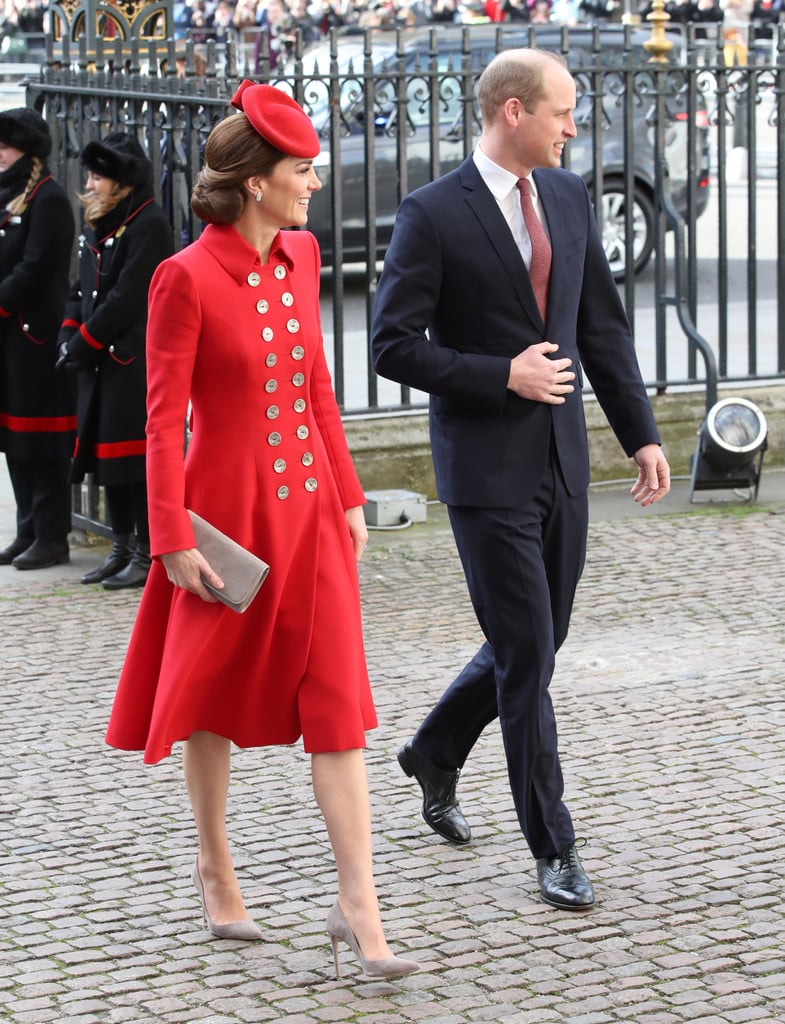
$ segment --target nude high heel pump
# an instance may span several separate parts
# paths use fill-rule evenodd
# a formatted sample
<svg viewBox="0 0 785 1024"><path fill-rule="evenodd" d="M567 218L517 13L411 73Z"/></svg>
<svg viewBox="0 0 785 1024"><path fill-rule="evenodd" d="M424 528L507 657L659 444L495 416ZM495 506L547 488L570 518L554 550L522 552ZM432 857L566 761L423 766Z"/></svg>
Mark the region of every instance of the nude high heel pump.
<svg viewBox="0 0 785 1024"><path fill-rule="evenodd" d="M192 872L192 879L201 901L204 921L210 933L219 938L249 941L261 940L264 936L258 926L252 920L244 920L222 924L216 924L211 918L206 906L204 891L197 859Z"/></svg>
<svg viewBox="0 0 785 1024"><path fill-rule="evenodd" d="M327 918L327 931L332 943L336 974L336 978L341 978L338 954L338 940L345 942L355 954L365 975L373 979L392 979L402 977L419 971L421 966L418 962L393 956L375 960L367 959L363 954L357 940L337 902L336 902L329 912Z"/></svg>

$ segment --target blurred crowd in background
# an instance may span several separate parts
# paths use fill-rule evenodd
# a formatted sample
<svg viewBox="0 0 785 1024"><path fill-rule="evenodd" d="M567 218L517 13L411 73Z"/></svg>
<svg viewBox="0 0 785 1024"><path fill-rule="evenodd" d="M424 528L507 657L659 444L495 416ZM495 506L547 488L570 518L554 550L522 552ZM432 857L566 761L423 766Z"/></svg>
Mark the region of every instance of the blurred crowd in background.
<svg viewBox="0 0 785 1024"><path fill-rule="evenodd" d="M174 37L183 38L189 33L197 45L212 39L220 43L232 38L246 47L257 45L264 34L269 37L272 67L291 52L296 32L300 30L305 46L317 41L335 27L348 31L369 28L394 28L420 25L494 23L509 21L571 25L601 22L620 22L635 16L645 19L652 8L651 0L177 0L173 7ZM785 0L668 0L664 8L674 24L722 25L727 63L746 63L746 48L741 39L752 25L755 41L771 40L785 10ZM4 0L0 26L0 54L10 59L43 49L47 4L41 0Z"/></svg>

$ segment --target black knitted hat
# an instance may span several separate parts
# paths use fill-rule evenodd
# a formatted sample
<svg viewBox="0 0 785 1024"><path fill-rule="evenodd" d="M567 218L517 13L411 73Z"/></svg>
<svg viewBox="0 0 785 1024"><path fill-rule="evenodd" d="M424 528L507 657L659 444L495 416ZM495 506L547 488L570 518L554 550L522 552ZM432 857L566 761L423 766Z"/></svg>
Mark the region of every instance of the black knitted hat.
<svg viewBox="0 0 785 1024"><path fill-rule="evenodd" d="M112 132L102 140L88 143L82 152L81 159L84 166L95 174L111 179L124 186L138 187L146 184L151 180L152 166L135 136L122 132Z"/></svg>
<svg viewBox="0 0 785 1024"><path fill-rule="evenodd" d="M51 135L46 121L33 108L21 107L0 112L0 143L18 150L28 156L44 159L49 155L52 147Z"/></svg>

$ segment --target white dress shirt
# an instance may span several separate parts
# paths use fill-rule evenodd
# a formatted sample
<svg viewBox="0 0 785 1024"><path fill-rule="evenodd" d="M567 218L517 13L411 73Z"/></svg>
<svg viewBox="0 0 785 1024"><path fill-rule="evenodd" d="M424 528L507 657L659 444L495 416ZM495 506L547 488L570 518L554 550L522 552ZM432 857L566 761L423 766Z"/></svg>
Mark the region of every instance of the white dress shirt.
<svg viewBox="0 0 785 1024"><path fill-rule="evenodd" d="M472 156L478 171L497 203L511 231L516 244L528 270L531 263L531 243L523 216L517 183L519 179L512 173L495 163L486 156L478 144ZM531 197L535 211L545 231L549 235L547 221L544 215L533 176L530 174L527 179L530 184Z"/></svg>

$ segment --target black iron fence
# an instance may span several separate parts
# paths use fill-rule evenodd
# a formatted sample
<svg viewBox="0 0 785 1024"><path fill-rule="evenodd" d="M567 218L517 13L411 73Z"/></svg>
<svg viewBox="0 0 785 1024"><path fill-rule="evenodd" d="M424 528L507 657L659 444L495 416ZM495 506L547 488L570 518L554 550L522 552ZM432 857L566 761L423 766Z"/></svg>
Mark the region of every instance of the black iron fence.
<svg viewBox="0 0 785 1024"><path fill-rule="evenodd" d="M747 66L726 66L721 37L698 37L694 28L668 36L673 46L663 63L651 63L648 27L532 27L513 25L408 30L332 36L305 51L298 40L290 57L275 66L265 37L253 53L257 77L278 82L307 107L325 143L317 165L326 189L312 206L310 226L320 240L325 266L325 327L340 404L348 412L377 411L422 404L423 398L378 382L367 360L367 333L378 272L400 198L414 187L454 166L471 150L480 130L474 88L481 68L502 46L539 45L562 52L576 76L578 139L565 150L565 164L584 177L592 192L605 241L635 333L645 380L655 389L783 377L785 364L785 35L781 25L766 48L756 47L751 29ZM77 48L55 59L51 49L39 76L28 85L28 99L48 116L55 139L54 172L73 196L80 187L79 153L85 142L118 126L137 131L151 156L162 200L180 245L189 242L201 228L190 212L188 197L209 128L228 111L228 99L247 68L248 56L231 45L181 48L153 41L124 51L119 39L91 54Z"/></svg>
<svg viewBox="0 0 785 1024"><path fill-rule="evenodd" d="M247 47L150 42L123 49L119 39L88 54L83 45L55 55L49 41L45 64L28 86L28 100L47 116L54 136L53 172L74 197L81 186L80 151L86 142L120 126L138 133L152 160L162 203L170 215L178 244L187 244L200 230L187 201L211 125L228 112L228 101L242 76L273 81L293 94L309 111L324 143L317 167L326 188L312 205L309 225L319 239L325 265L323 323L339 401L346 414L420 408L426 397L376 379L367 356L367 336L378 274L399 200L411 189L456 165L472 150L480 129L475 93L479 72L495 52L507 46L538 45L563 53L576 78L578 138L565 151L564 163L585 178L593 196L605 243L635 334L645 381L656 391L685 387L705 388L708 408L720 383L773 380L785 377L785 32L780 25L765 46L756 45L752 27L741 63L727 64L722 38L709 27L676 32L652 49L650 27L532 27L513 24L333 34L305 51L299 38L284 61L271 52L265 35L254 44L252 69ZM671 44L661 61L650 60Z"/></svg>

